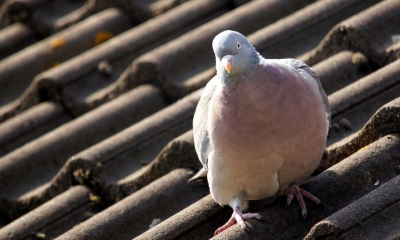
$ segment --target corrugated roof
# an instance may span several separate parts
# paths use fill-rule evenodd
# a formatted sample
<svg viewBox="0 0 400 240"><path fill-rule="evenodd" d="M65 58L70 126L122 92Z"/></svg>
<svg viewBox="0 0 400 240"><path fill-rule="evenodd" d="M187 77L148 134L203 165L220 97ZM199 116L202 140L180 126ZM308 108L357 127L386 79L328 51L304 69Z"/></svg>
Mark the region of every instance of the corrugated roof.
<svg viewBox="0 0 400 240"><path fill-rule="evenodd" d="M0 0L0 239L210 239L217 228L229 219L232 209L218 205L211 199L206 180L192 183L187 181L201 166L193 147L192 118L203 87L215 73L211 41L216 34L228 28L245 34L265 58L298 58L311 66L319 76L332 104L332 119L326 152L318 168L310 179L301 186L321 199L322 205L314 205L307 201L308 217L303 221L298 205L293 204L285 208L286 200L283 196L273 201L261 200L250 203L252 210L259 212L267 221L245 220L252 231L248 233L235 225L213 239L396 239L400 237L400 77L400 29L400 2L395 0L322 0L255 1L239 0L157 0L152 1Z"/></svg>

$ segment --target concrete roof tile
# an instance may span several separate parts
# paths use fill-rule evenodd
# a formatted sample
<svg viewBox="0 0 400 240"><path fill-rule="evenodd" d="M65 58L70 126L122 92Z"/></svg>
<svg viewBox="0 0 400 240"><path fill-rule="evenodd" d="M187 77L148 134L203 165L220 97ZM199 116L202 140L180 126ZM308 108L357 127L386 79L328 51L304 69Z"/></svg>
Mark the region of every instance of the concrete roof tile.
<svg viewBox="0 0 400 240"><path fill-rule="evenodd" d="M375 65L382 66L398 58L399 47L398 43L395 48L391 38L393 34L398 34L400 19L400 3L395 0L382 1L367 9L351 17L337 25L331 30L317 48L313 50L311 54L305 59L307 63L312 65L342 50L349 50L366 54Z"/></svg>
<svg viewBox="0 0 400 240"><path fill-rule="evenodd" d="M163 1L157 0L136 0L131 3L127 3L127 4L131 4L132 14L136 21L140 22L144 22L161 14L189 0L161 0Z"/></svg>
<svg viewBox="0 0 400 240"><path fill-rule="evenodd" d="M12 151L30 141L42 135L71 120L72 118L65 108L59 104L52 102L42 102L34 107L12 118L0 123L0 157Z"/></svg>
<svg viewBox="0 0 400 240"><path fill-rule="evenodd" d="M361 130L328 147L326 153L323 157L321 162L316 171L318 173L323 171L332 166L338 162L360 150L389 133L398 132L400 127L398 123L400 116L400 99L399 97L394 100L386 104L379 109L368 121ZM360 105L362 109L364 106Z"/></svg>
<svg viewBox="0 0 400 240"><path fill-rule="evenodd" d="M37 208L33 210L4 227L0 229L0 239L26 239L30 237L34 237L37 233L46 233L46 239L50 237L55 237L50 230L52 224L56 224L56 222L68 215L73 214L76 210L81 211L84 209L88 211L94 208L94 203L90 201L90 194L92 194L91 190L83 186L75 186ZM77 225L82 219L82 214L80 218L72 219ZM63 225L65 231L73 227L70 222L69 226Z"/></svg>
<svg viewBox="0 0 400 240"><path fill-rule="evenodd" d="M102 193L106 201L111 202L117 201L132 193L154 180L166 174L172 169L178 167L193 167L189 165L180 165L172 164L172 160L168 158L168 168L164 166L166 153L171 150L168 145L164 151L164 146L168 144L171 140L191 129L195 108L200 97L201 91L199 90L187 96L181 100L135 124L130 127L79 153L69 160L67 167L76 171L75 178L80 182L89 182L97 190ZM142 163L152 163L142 168ZM89 177L79 172L83 173L90 172ZM172 147L172 151L176 151L176 147ZM74 166L76 167L68 167L68 165Z"/></svg>
<svg viewBox="0 0 400 240"><path fill-rule="evenodd" d="M328 144L333 146L339 144L355 134L364 127L365 124L372 118L376 111L379 111L379 107L380 108L386 104L399 97L400 83L383 91L375 96L372 96L368 99L356 105L347 111L343 113L338 115L332 119L332 126L331 131L329 135Z"/></svg>
<svg viewBox="0 0 400 240"><path fill-rule="evenodd" d="M152 228L140 235L133 239L151 239L155 240L160 239L182 239L183 235L185 239L196 239L196 237L201 237L197 239L203 239L207 234L212 237L213 233L213 229L212 228L208 231L203 232L208 228L200 227L201 231L201 236L197 235L196 229L210 218L215 219L224 209L216 203L214 201L211 197L211 195L207 195L207 196L199 200L195 203L186 208ZM196 232L196 234L187 234L187 232Z"/></svg>
<svg viewBox="0 0 400 240"><path fill-rule="evenodd" d="M268 58L276 58L295 57L303 54L313 49L324 37L334 25L352 15L378 2L378 0L363 1L359 0L353 1L339 0L329 0L327 1L317 1L270 25L249 36L249 39L259 51L264 56Z"/></svg>
<svg viewBox="0 0 400 240"><path fill-rule="evenodd" d="M400 61L398 60L374 72L329 95L329 97L332 107L332 117L331 128L328 139L328 146L335 145L341 146L340 141L347 142L355 134L364 126L380 107L399 97L400 85L397 78ZM328 62L330 58L320 63ZM356 145L360 148L366 145ZM349 156L350 152L341 158ZM335 69L333 66L326 69ZM346 71L339 71L340 73L346 73ZM319 66L315 69L318 73ZM325 71L323 74L327 74ZM324 76L322 75L322 81Z"/></svg>
<svg viewBox="0 0 400 240"><path fill-rule="evenodd" d="M356 53L349 51L342 51L324 60L317 64L312 66L313 70L317 73L325 92L329 95L335 92L361 78L364 77L372 72L371 68L368 64L368 58L360 52Z"/></svg>
<svg viewBox="0 0 400 240"><path fill-rule="evenodd" d="M57 0L59 1L54 1L36 8L32 14L31 24L34 26L36 31L42 36L47 36L55 33L69 26L82 20L82 15L86 5L85 6L86 0L73 1L67 0Z"/></svg>
<svg viewBox="0 0 400 240"><path fill-rule="evenodd" d="M0 61L0 80L2 84L0 104L4 105L18 98L31 83L30 88L35 88L42 89L48 84L44 81L38 82L31 82L35 76L45 70L55 66L66 60L115 36L131 27L132 24L124 13L116 9L109 9L91 17L71 28L65 30L26 48L19 52ZM46 99L53 90L49 89L45 89L41 91L41 96L28 93L21 97L19 106L13 109L14 113L7 112L0 115L0 120L4 120L18 112L32 106L42 99Z"/></svg>
<svg viewBox="0 0 400 240"><path fill-rule="evenodd" d="M400 235L400 221L398 221L400 214L400 176L397 176L364 196L356 201L318 223L312 228L305 238L306 240L335 238L336 239L358 239L362 238L375 239L393 239ZM381 185L377 178L374 185Z"/></svg>
<svg viewBox="0 0 400 240"><path fill-rule="evenodd" d="M158 219L163 220L203 197L209 192L205 184L197 183L192 184L187 181L194 172L183 168L174 170L140 190L134 193L93 217L62 235L58 239L103 239L107 238L118 239L131 239L136 236L147 230L154 219Z"/></svg>
<svg viewBox="0 0 400 240"><path fill-rule="evenodd" d="M32 44L37 41L37 39L33 32L27 25L20 23L15 23L5 28L0 30L0 60L5 58L15 53Z"/></svg>
<svg viewBox="0 0 400 240"><path fill-rule="evenodd" d="M400 79L398 79L398 75L400 72L400 59L396 61L351 84L330 95L329 99L332 106L332 117L334 117L357 105L371 97L377 95L385 90L395 86L400 83Z"/></svg>
<svg viewBox="0 0 400 240"><path fill-rule="evenodd" d="M6 213L11 218L15 218L35 207L39 204L69 187L71 183L64 183L57 186L48 186L51 180L63 166L69 157L78 152L108 137L166 106L164 95L159 89L153 86L147 85L132 90L116 99L74 120L67 123L0 158L0 182L4 182L0 188L0 210Z"/></svg>

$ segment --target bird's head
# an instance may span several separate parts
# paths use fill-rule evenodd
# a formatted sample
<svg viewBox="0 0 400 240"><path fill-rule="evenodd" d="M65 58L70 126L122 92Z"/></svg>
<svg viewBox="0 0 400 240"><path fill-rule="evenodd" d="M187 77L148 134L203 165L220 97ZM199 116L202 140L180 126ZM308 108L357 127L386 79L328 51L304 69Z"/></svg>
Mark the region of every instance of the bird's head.
<svg viewBox="0 0 400 240"><path fill-rule="evenodd" d="M243 35L234 31L229 30L219 33L214 39L212 45L216 58L216 63L217 73L223 82L230 82L239 80L244 78L250 74L258 64L260 60L259 59L257 51L254 48Z"/></svg>

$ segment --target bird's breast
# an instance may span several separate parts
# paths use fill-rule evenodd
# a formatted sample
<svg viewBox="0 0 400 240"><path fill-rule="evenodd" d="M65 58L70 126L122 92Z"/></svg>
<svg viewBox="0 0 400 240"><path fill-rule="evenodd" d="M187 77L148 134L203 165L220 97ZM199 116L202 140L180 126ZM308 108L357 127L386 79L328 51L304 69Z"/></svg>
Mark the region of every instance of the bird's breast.
<svg viewBox="0 0 400 240"><path fill-rule="evenodd" d="M249 145L253 146L260 143L261 139L270 133L278 119L277 110L274 108L273 103L275 101L273 96L269 96L268 92L262 89L258 89L247 84L241 84L244 86L238 86L230 89L226 86L222 85L217 89L213 106L212 121L214 121L214 136L218 136L222 138L222 141L226 141L230 144L239 147L245 147ZM263 104L259 104L261 100Z"/></svg>

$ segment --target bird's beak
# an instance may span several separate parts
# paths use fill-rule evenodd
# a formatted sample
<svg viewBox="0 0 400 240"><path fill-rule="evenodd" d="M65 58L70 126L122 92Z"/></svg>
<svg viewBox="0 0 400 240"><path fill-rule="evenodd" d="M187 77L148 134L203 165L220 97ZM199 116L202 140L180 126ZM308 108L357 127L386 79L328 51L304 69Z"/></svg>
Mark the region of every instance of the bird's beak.
<svg viewBox="0 0 400 240"><path fill-rule="evenodd" d="M228 55L229 56L224 56L221 61L221 65L222 63L224 67L228 73L230 73L232 64L233 63L232 58L232 56Z"/></svg>
<svg viewBox="0 0 400 240"><path fill-rule="evenodd" d="M232 62L233 61L229 61L225 64L225 68L228 73L230 73Z"/></svg>

